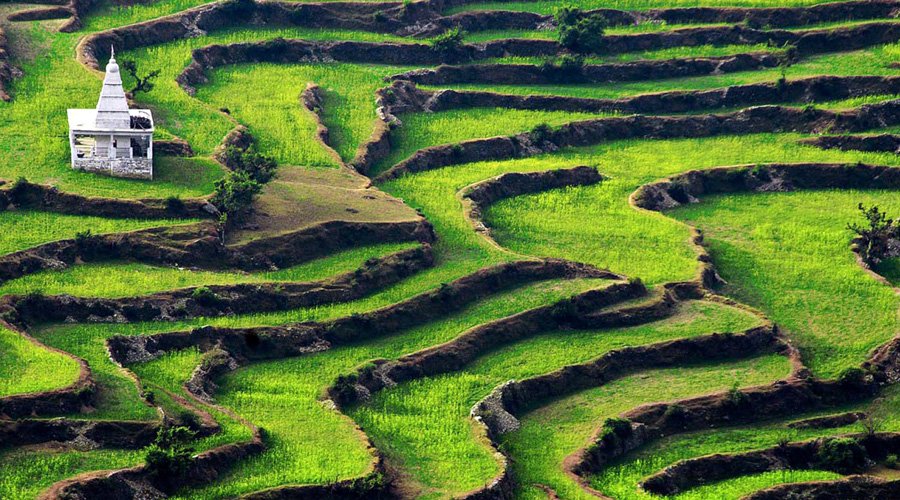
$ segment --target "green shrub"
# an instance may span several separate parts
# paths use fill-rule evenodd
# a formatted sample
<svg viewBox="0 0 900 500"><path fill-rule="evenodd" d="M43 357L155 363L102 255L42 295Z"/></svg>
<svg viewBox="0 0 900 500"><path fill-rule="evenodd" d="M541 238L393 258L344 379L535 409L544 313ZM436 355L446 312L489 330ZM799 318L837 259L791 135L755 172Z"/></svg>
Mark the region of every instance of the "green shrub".
<svg viewBox="0 0 900 500"><path fill-rule="evenodd" d="M538 144L541 144L551 139L554 131L552 127L545 123L540 123L542 124L537 125L531 130L530 135L533 141Z"/></svg>
<svg viewBox="0 0 900 500"><path fill-rule="evenodd" d="M8 191L11 199L14 201L19 197L23 196L29 185L29 181L24 177L20 176L12 183Z"/></svg>
<svg viewBox="0 0 900 500"><path fill-rule="evenodd" d="M80 254L87 255L93 252L96 248L99 242L99 238L88 229L88 230L77 232L75 236L75 244Z"/></svg>
<svg viewBox="0 0 900 500"><path fill-rule="evenodd" d="M545 73L549 73L549 77L562 81L579 77L582 75L584 66L584 57L579 54L564 54L561 56L544 60L540 66L540 70Z"/></svg>
<svg viewBox="0 0 900 500"><path fill-rule="evenodd" d="M277 163L274 158L262 154L256 151L255 148L243 149L233 146L228 146L222 154L222 162L227 166L233 170L241 172L246 172L250 178L259 183L264 184L268 182L274 177L277 167Z"/></svg>
<svg viewBox="0 0 900 500"><path fill-rule="evenodd" d="M895 454L888 454L883 464L888 468L892 469L896 469L900 468L900 460L898 460L898 456Z"/></svg>
<svg viewBox="0 0 900 500"><path fill-rule="evenodd" d="M190 297L200 305L208 307L213 307L221 303L221 298L209 288L201 286L194 289Z"/></svg>
<svg viewBox="0 0 900 500"><path fill-rule="evenodd" d="M198 429L202 426L199 417L194 413L187 410L183 410L178 413L177 420L180 426L183 426L189 429Z"/></svg>
<svg viewBox="0 0 900 500"><path fill-rule="evenodd" d="M726 402L728 406L735 407L740 407L745 405L748 401L748 396L744 393L735 385L726 393Z"/></svg>
<svg viewBox="0 0 900 500"><path fill-rule="evenodd" d="M628 437L632 434L633 430L631 425L631 421L625 418L617 417L612 418L607 418L604 423L604 428L609 429L617 435L623 438Z"/></svg>
<svg viewBox="0 0 900 500"><path fill-rule="evenodd" d="M667 421L682 422L687 416L687 409L680 404L674 404L668 405L663 415L663 419Z"/></svg>
<svg viewBox="0 0 900 500"><path fill-rule="evenodd" d="M359 377L354 373L349 375L339 375L335 381L331 388L331 396L337 405L346 405L355 401L357 397L356 386Z"/></svg>
<svg viewBox="0 0 900 500"><path fill-rule="evenodd" d="M862 225L855 223L848 224L847 228L857 235L860 242L859 247L860 256L869 265L876 265L887 257L889 250L889 242L894 239L900 238L900 224L895 223L895 219L891 219L875 205L868 209L861 202L857 207L867 222Z"/></svg>
<svg viewBox="0 0 900 500"><path fill-rule="evenodd" d="M129 79L133 83L127 92L134 95L140 92L149 93L155 87L154 80L160 75L160 70L154 70L148 73L141 75L137 64L134 60L123 60L120 64L125 73L129 75Z"/></svg>
<svg viewBox="0 0 900 500"><path fill-rule="evenodd" d="M178 478L186 472L191 460L194 449L188 445L195 438L195 433L186 427L180 426L164 426L159 429L155 441L146 449L145 458L146 465L152 474L169 480Z"/></svg>
<svg viewBox="0 0 900 500"><path fill-rule="evenodd" d="M844 437L846 438L830 438L825 440L822 444L817 453L817 457L820 464L827 469L846 474L861 471L865 467L867 460L867 452L855 438Z"/></svg>
<svg viewBox="0 0 900 500"><path fill-rule="evenodd" d="M563 47L575 52L601 52L604 48L604 33L607 26L607 21L602 15L596 14L585 15L580 9L569 7L563 7L558 9L555 16L558 26L558 40Z"/></svg>
<svg viewBox="0 0 900 500"><path fill-rule="evenodd" d="M185 209L185 205L183 201L177 196L169 196L166 200L166 206L168 211L174 213L182 213Z"/></svg>
<svg viewBox="0 0 900 500"><path fill-rule="evenodd" d="M838 381L843 385L854 387L860 387L866 385L867 372L861 368L857 367L851 367L843 370L838 377Z"/></svg>
<svg viewBox="0 0 900 500"><path fill-rule="evenodd" d="M232 220L232 216L236 217L245 213L251 206L256 196L262 190L262 185L244 171L230 173L224 178L216 182L214 194L210 201L223 213L229 216L228 220Z"/></svg>
<svg viewBox="0 0 900 500"><path fill-rule="evenodd" d="M439 35L430 41L430 46L433 51L445 57L456 56L462 53L464 46L464 33L458 26Z"/></svg>

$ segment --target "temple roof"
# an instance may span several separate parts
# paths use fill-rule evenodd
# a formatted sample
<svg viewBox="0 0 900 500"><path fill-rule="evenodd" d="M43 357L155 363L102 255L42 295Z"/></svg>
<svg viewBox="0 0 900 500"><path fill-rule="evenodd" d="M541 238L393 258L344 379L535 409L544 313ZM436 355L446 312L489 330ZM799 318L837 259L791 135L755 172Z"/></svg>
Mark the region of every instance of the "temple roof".
<svg viewBox="0 0 900 500"><path fill-rule="evenodd" d="M102 129L131 129L131 124L127 99L124 90L119 68L114 55L114 49L111 49L111 57L107 65L103 85L96 109L96 127Z"/></svg>
<svg viewBox="0 0 900 500"><path fill-rule="evenodd" d="M70 130L78 132L99 132L104 133L117 132L127 132L139 133L154 132L154 126L151 114L149 110L137 109L132 109L128 111L129 121L133 117L149 121L149 128L113 127L103 127L97 125L97 109L68 109L68 121Z"/></svg>
<svg viewBox="0 0 900 500"><path fill-rule="evenodd" d="M118 64L115 59L114 50L111 49L111 57L107 65L102 89L97 105L95 109L68 109L69 130L80 132L138 132L142 133L153 132L154 126L151 111L142 109L129 109L128 102L124 90Z"/></svg>

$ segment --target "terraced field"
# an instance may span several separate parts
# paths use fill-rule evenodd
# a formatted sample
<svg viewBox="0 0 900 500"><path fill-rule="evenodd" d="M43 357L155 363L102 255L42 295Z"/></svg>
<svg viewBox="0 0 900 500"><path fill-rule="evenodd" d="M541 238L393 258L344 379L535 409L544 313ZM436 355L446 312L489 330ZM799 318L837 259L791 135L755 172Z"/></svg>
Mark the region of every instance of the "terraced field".
<svg viewBox="0 0 900 500"><path fill-rule="evenodd" d="M517 498L677 498L681 499L900 498L900 294L900 231L895 228L878 263L847 225L861 222L860 203L900 219L900 1L870 0L821 4L813 0L580 0L570 2L441 0L330 2L152 0L144 2L44 0L0 3L0 369L0 498ZM106 177L70 169L65 109L94 106L111 48L154 80L152 89L130 95L135 106L154 111L157 151L152 182ZM225 194L248 177L256 189L237 207ZM278 165L273 176L247 165Z"/></svg>

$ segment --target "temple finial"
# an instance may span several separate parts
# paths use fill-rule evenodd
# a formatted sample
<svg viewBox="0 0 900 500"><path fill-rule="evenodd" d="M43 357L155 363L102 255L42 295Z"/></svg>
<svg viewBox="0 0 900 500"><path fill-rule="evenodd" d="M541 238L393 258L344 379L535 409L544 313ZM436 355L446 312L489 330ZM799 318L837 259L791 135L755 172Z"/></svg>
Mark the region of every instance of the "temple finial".
<svg viewBox="0 0 900 500"><path fill-rule="evenodd" d="M111 45L111 55L110 59L114 61L115 59L114 47L115 46Z"/></svg>

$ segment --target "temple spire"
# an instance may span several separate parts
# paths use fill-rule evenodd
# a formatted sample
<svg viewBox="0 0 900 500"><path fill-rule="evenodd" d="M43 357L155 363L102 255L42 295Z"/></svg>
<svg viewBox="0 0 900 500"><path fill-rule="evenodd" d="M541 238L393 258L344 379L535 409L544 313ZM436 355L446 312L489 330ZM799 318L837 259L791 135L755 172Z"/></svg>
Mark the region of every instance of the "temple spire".
<svg viewBox="0 0 900 500"><path fill-rule="evenodd" d="M131 128L129 109L118 65L115 59L114 49L111 45L111 56L106 68L106 72L101 92L96 109L96 124L97 128L126 129Z"/></svg>

